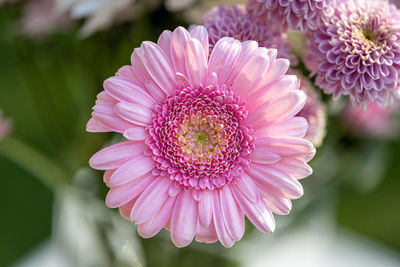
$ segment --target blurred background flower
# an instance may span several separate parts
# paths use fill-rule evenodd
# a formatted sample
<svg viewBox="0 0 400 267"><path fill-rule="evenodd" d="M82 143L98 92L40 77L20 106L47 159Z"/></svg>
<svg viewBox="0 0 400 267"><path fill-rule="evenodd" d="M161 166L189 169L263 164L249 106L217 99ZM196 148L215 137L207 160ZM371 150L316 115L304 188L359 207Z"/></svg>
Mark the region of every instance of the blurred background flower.
<svg viewBox="0 0 400 267"><path fill-rule="evenodd" d="M398 137L399 131L398 119L395 117L398 116L399 107L397 103L389 107L381 107L374 103L369 103L365 109L360 107L356 107L349 102L343 115L345 122L353 134L360 136L366 137L379 138L394 138Z"/></svg>
<svg viewBox="0 0 400 267"><path fill-rule="evenodd" d="M293 66L297 65L297 58L290 53L291 48L284 33L272 29L257 18L251 14L248 13L243 5L235 5L229 6L221 5L205 13L202 24L207 28L210 40L210 48L212 49L218 40L223 37L232 37L241 41L256 40L260 47L273 48L278 50L278 57L289 59Z"/></svg>
<svg viewBox="0 0 400 267"><path fill-rule="evenodd" d="M5 118L1 109L0 110L0 140L6 137L10 133L11 129L11 121Z"/></svg>

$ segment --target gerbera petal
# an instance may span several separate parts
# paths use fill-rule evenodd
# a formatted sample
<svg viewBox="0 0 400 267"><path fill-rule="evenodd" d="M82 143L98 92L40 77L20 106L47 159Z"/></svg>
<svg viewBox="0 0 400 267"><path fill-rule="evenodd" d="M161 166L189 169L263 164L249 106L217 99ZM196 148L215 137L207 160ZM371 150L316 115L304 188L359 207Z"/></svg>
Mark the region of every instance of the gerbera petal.
<svg viewBox="0 0 400 267"><path fill-rule="evenodd" d="M113 145L105 148L101 150L91 157L89 161L90 166L95 169L104 170L110 170L115 169L119 167L124 163L128 161L133 158L137 157L138 155L142 154L146 147L146 146L143 142L127 141L129 142L124 142Z"/></svg>
<svg viewBox="0 0 400 267"><path fill-rule="evenodd" d="M146 126L151 123L152 120L151 115L151 110L144 106L139 104L128 103L124 102L119 102L121 103L116 104L114 108L115 111L117 115L126 120L132 123L143 126Z"/></svg>
<svg viewBox="0 0 400 267"><path fill-rule="evenodd" d="M125 184L135 180L144 175L152 170L155 166L154 160L150 157L144 155L140 155L126 162L120 166L118 168L113 174L110 179L110 186L117 186Z"/></svg>
<svg viewBox="0 0 400 267"><path fill-rule="evenodd" d="M230 235L226 228L225 222L222 215L222 210L220 198L218 191L213 191L212 193L213 201L212 199L213 209L213 218L214 224L218 238L223 246L227 248L228 248L232 247L235 241Z"/></svg>
<svg viewBox="0 0 400 267"><path fill-rule="evenodd" d="M283 120L289 119L296 115L305 105L307 96L303 91L298 90L296 91L291 91L274 98L262 105L252 113L250 114L249 119L252 123L261 127L265 125L269 122L275 122Z"/></svg>
<svg viewBox="0 0 400 267"><path fill-rule="evenodd" d="M195 235L198 218L197 207L197 203L193 198L190 191L184 191L178 196L172 216L171 221L171 238L174 244L178 247L183 247L188 245L193 239Z"/></svg>
<svg viewBox="0 0 400 267"><path fill-rule="evenodd" d="M304 139L293 137L275 137L261 138L263 137L256 139L256 146L262 146L266 148L270 151L279 155L283 158L290 157L294 158L296 157L301 159L305 158L307 161L311 159L310 156L312 157L315 152L315 148L310 141Z"/></svg>
<svg viewBox="0 0 400 267"><path fill-rule="evenodd" d="M168 198L158 212L149 220L143 223L138 225L138 234L144 238L149 238L155 235L163 228L170 218L173 210L174 208L176 198L174 197L172 198Z"/></svg>
<svg viewBox="0 0 400 267"><path fill-rule="evenodd" d="M232 237L236 241L241 239L244 233L245 225L244 216L233 196L229 187L226 186L219 190L220 196L222 214L224 219L226 228Z"/></svg>
<svg viewBox="0 0 400 267"><path fill-rule="evenodd" d="M185 62L187 75L189 79L189 83L194 86L201 84L205 84L207 76L207 59L204 53L203 47L198 39L192 38L187 43L185 58Z"/></svg>
<svg viewBox="0 0 400 267"><path fill-rule="evenodd" d="M149 136L147 132L144 127L138 125L134 125L134 126L128 129L123 133L124 137L130 140L139 141L144 141Z"/></svg>
<svg viewBox="0 0 400 267"><path fill-rule="evenodd" d="M247 102L251 111L255 110L255 109L276 96L293 90L298 90L299 86L298 78L294 75L286 75L279 78L275 81L271 83L262 83L263 85L259 89L252 91L252 94L245 98Z"/></svg>
<svg viewBox="0 0 400 267"><path fill-rule="evenodd" d="M112 130L110 129L96 120L97 119L91 118L88 122L86 128L87 131L90 132L107 132Z"/></svg>
<svg viewBox="0 0 400 267"><path fill-rule="evenodd" d="M152 108L156 102L154 98L152 98L146 90L140 86L132 82L115 77L112 77L107 79L104 83L104 87L107 92L113 97L119 101L135 103L139 103L149 108Z"/></svg>
<svg viewBox="0 0 400 267"><path fill-rule="evenodd" d="M172 32L168 30L164 30L158 39L157 44L164 52L167 56L168 58L172 58L170 56L170 47L172 36Z"/></svg>
<svg viewBox="0 0 400 267"><path fill-rule="evenodd" d="M110 187L110 179L112 175L115 171L116 170L108 170L104 172L103 179L104 183L109 187Z"/></svg>
<svg viewBox="0 0 400 267"><path fill-rule="evenodd" d="M117 71L117 72L115 76L123 80L125 80L133 83L137 85L141 85L141 83L139 79L138 79L134 70L132 66L131 65L127 65L122 67Z"/></svg>
<svg viewBox="0 0 400 267"><path fill-rule="evenodd" d="M204 53L206 58L208 58L209 54L209 40L207 30L202 26L194 26L190 31L190 35L194 38L200 41L201 44L203 48Z"/></svg>
<svg viewBox="0 0 400 267"><path fill-rule="evenodd" d="M258 137L269 136L279 136L300 137L304 137L306 133L308 128L308 124L306 119L302 117L294 117L285 121L268 124L261 128L257 130L258 131L254 134Z"/></svg>
<svg viewBox="0 0 400 267"><path fill-rule="evenodd" d="M197 224L196 235L195 240L199 242L209 243L213 243L219 240L213 223L211 223L207 226L204 226L200 223Z"/></svg>
<svg viewBox="0 0 400 267"><path fill-rule="evenodd" d="M220 85L224 84L227 78L233 69L241 51L242 45L239 41L232 38L224 37L217 42L210 56L209 63L208 73L218 73L218 82Z"/></svg>
<svg viewBox="0 0 400 267"><path fill-rule="evenodd" d="M108 207L113 208L119 207L127 203L142 193L153 180L153 177L150 175L145 175L140 178L126 184L119 186L111 188L107 195L106 199L106 203Z"/></svg>
<svg viewBox="0 0 400 267"><path fill-rule="evenodd" d="M142 53L142 57L143 63L151 77L157 84L167 95L171 93L175 90L175 72L169 59L160 47L155 44L147 41L142 43L141 47Z"/></svg>
<svg viewBox="0 0 400 267"><path fill-rule="evenodd" d="M253 56L257 50L258 49L258 45L256 41L247 41L242 43L242 47L239 55L228 76L225 82L225 84L231 86L234 81L237 77L238 73L242 71L244 66Z"/></svg>
<svg viewBox="0 0 400 267"><path fill-rule="evenodd" d="M212 196L210 191L208 190L204 190L206 191L201 192L202 196L200 200L198 205L199 211L198 210L199 218L199 222L202 226L206 227L207 226L211 223L212 217Z"/></svg>
<svg viewBox="0 0 400 267"><path fill-rule="evenodd" d="M243 67L239 73L238 71L237 77L232 84L232 88L237 94L245 99L245 98L251 91L256 90L260 82L267 72L269 65L269 58L266 52L266 48L258 48L254 55L251 57Z"/></svg>
<svg viewBox="0 0 400 267"><path fill-rule="evenodd" d="M130 215L133 205L136 203L137 197L126 204L120 207L119 210L120 213L125 219L130 220Z"/></svg>
<svg viewBox="0 0 400 267"><path fill-rule="evenodd" d="M272 152L267 149L268 148L262 147L256 147L256 149L252 152L251 157L252 161L256 163L265 164L272 164L278 162L281 158L279 155Z"/></svg>
<svg viewBox="0 0 400 267"><path fill-rule="evenodd" d="M160 209L164 204L168 198L168 190L172 183L170 180L163 177L158 177L160 178L153 179L152 183L149 185L139 197L133 207L130 215L130 219L137 224L141 224L151 219Z"/></svg>
<svg viewBox="0 0 400 267"><path fill-rule="evenodd" d="M115 104L117 103L115 99L111 97L108 93L104 91L98 95L98 99L95 106L94 105L92 114L94 121L92 121L90 127L94 124L109 130L109 131L122 132L131 127L133 125L129 122L128 122L121 118L115 113L114 108Z"/></svg>
<svg viewBox="0 0 400 267"><path fill-rule="evenodd" d="M272 214L270 210L266 205L264 201L260 197L258 202L254 204L247 200L245 196L236 188L232 187L234 196L240 206L246 215L253 224L261 231L267 233L275 231L275 221Z"/></svg>
<svg viewBox="0 0 400 267"><path fill-rule="evenodd" d="M263 196L264 200L268 206L271 210L273 212L280 215L286 215L291 211L292 205L290 200L282 197L273 196L275 195L268 193L264 193Z"/></svg>
<svg viewBox="0 0 400 267"><path fill-rule="evenodd" d="M246 172L254 179L254 180L258 185L264 188L270 189L271 188L277 192L280 192L284 196L292 199L301 197L303 194L303 189L300 183L295 179L286 173L272 167L264 165L252 164L252 168Z"/></svg>
<svg viewBox="0 0 400 267"><path fill-rule="evenodd" d="M185 51L187 43L191 38L189 32L188 34L187 30L182 27L179 27L174 30L172 34L171 45L170 49L171 61L174 67L175 72L177 72L181 73L186 76L185 57Z"/></svg>
<svg viewBox="0 0 400 267"><path fill-rule="evenodd" d="M274 165L275 167L284 172L289 173L295 178L298 179L302 179L311 175L313 172L312 168L306 163L303 161L299 160L295 158L286 158L288 159L283 159Z"/></svg>
<svg viewBox="0 0 400 267"><path fill-rule="evenodd" d="M258 200L259 195L258 192L259 190L256 185L250 177L245 173L243 173L239 179L238 178L235 185L240 192L250 201L255 204Z"/></svg>

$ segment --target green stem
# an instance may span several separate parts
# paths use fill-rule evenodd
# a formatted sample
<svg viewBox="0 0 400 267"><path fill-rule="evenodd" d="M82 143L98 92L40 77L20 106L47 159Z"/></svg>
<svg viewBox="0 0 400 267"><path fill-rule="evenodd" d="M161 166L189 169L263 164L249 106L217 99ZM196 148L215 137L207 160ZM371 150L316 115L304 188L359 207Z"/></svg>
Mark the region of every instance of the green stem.
<svg viewBox="0 0 400 267"><path fill-rule="evenodd" d="M0 155L16 164L33 175L41 181L45 185L52 190L56 190L60 186L64 185L68 183L68 176L57 164L40 152L36 150L32 147L12 137L8 137L0 141Z"/></svg>

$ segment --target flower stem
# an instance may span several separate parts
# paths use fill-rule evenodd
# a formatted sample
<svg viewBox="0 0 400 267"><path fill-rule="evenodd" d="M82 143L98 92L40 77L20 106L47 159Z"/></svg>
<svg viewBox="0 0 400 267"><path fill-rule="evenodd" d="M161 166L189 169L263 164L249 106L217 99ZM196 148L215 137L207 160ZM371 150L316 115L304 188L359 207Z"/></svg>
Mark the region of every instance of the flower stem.
<svg viewBox="0 0 400 267"><path fill-rule="evenodd" d="M69 180L67 175L62 168L60 168L57 164L47 157L42 153L36 150L32 147L22 142L17 139L10 137L8 137L0 141L0 155L16 164L20 167L27 171L37 178L46 186L51 190L56 190L60 186L67 184Z"/></svg>

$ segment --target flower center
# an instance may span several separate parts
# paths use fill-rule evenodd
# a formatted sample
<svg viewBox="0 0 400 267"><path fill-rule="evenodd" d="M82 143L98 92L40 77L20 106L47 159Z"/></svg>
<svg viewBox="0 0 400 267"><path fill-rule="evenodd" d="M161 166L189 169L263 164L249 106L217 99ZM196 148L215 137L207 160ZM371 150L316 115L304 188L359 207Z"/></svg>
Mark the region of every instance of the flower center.
<svg viewBox="0 0 400 267"><path fill-rule="evenodd" d="M374 43L375 43L376 40L372 31L368 30L364 30L366 29L362 30L362 33L365 39Z"/></svg>
<svg viewBox="0 0 400 267"><path fill-rule="evenodd" d="M153 123L148 129L151 137L146 141L153 152L153 158L157 163L157 168L160 175L168 177L186 187L200 189L214 189L228 183L249 165L249 155L254 148L254 139L251 135L252 130L244 124L248 115L244 103L237 97L235 97L230 89L225 87L212 86L204 87L200 86L196 88L186 88L169 97L163 105L156 106L154 110Z"/></svg>
<svg viewBox="0 0 400 267"><path fill-rule="evenodd" d="M199 145L203 146L203 147L209 144L210 140L210 137L208 133L204 131L200 131L196 133L194 137L195 141L196 144Z"/></svg>

